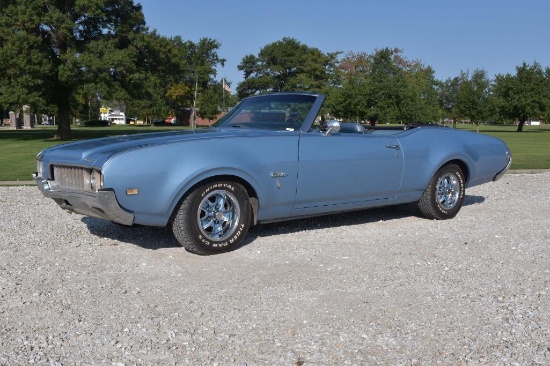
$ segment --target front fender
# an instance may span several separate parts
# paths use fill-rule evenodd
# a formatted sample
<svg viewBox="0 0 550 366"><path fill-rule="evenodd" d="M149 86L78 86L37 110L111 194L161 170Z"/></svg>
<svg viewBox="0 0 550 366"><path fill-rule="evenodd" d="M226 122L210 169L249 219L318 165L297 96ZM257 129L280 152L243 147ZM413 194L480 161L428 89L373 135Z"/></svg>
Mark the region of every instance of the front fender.
<svg viewBox="0 0 550 366"><path fill-rule="evenodd" d="M140 224L162 226L166 225L172 213L184 195L194 186L200 182L215 176L233 176L246 182L255 192L260 203L262 212L272 210L284 215L290 213L295 196L295 190L297 171L297 134L287 135L280 134L276 136L259 137L225 138L152 146L120 154L110 159L103 167L104 187L114 189L121 206L135 213L135 223ZM276 188L274 179L269 176L274 169L288 172L288 178L281 187ZM126 195L128 188L140 193L136 195Z"/></svg>

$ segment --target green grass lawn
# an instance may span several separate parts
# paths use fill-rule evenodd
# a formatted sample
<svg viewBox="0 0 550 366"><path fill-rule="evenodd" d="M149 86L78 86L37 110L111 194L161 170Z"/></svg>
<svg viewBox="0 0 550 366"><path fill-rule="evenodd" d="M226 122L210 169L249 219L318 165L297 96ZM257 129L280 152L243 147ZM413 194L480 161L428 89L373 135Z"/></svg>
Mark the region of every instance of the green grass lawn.
<svg viewBox="0 0 550 366"><path fill-rule="evenodd" d="M62 142L49 140L55 135L55 127L40 127L30 130L11 130L5 127L0 128L0 181L27 181L31 180L31 174L36 170L35 159L38 152L45 148ZM481 126L480 132L500 138L506 142L513 155L513 161L511 169L550 169L550 126L525 126L523 133L516 133L516 126ZM85 139L117 135L157 131L165 131L173 129L180 129L184 127L120 126L112 126L100 128L72 128L75 139ZM475 131L475 126L469 125L458 125L457 128Z"/></svg>
<svg viewBox="0 0 550 366"><path fill-rule="evenodd" d="M518 126L502 126L492 125L490 126L480 126L480 133L482 133L500 138L506 143L512 152L513 161L510 169L550 169L550 126L545 125L541 126L524 126L524 131L520 133L516 132ZM467 125L458 125L457 129L466 129L474 131L476 130L475 126Z"/></svg>
<svg viewBox="0 0 550 366"><path fill-rule="evenodd" d="M67 142L68 141L56 141L52 139L56 132L56 126L42 126L29 130L11 130L5 127L0 128L0 181L15 181L19 180L26 181L32 180L32 173L36 171L36 155L42 150L48 147ZM117 126L113 125L108 127L93 127L89 128L79 127L73 127L72 130L75 140L87 139L117 135L132 134L144 132L163 131L178 129L184 129L184 127L126 126Z"/></svg>

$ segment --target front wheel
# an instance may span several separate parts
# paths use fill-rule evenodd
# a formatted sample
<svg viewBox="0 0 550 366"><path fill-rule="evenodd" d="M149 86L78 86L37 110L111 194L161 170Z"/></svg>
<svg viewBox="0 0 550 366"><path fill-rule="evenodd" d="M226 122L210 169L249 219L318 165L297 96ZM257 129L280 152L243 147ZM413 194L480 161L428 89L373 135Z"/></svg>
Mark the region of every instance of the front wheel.
<svg viewBox="0 0 550 366"><path fill-rule="evenodd" d="M193 191L184 199L177 211L172 224L173 233L180 244L193 253L204 255L226 252L235 249L241 242L249 229L251 221L251 207L247 192L240 184L229 181L206 183Z"/></svg>
<svg viewBox="0 0 550 366"><path fill-rule="evenodd" d="M428 218L442 220L453 218L459 211L463 202L465 191L464 175L460 167L455 164L448 164L440 169L431 180L418 203L418 207L423 215Z"/></svg>

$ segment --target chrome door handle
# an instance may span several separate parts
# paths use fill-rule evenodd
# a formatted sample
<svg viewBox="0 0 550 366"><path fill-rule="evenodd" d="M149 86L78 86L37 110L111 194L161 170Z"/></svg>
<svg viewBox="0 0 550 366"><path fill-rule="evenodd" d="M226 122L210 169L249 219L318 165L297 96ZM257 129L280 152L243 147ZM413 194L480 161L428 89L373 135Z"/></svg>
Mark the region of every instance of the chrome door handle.
<svg viewBox="0 0 550 366"><path fill-rule="evenodd" d="M400 150L400 145L386 145L387 148L395 149L396 150Z"/></svg>

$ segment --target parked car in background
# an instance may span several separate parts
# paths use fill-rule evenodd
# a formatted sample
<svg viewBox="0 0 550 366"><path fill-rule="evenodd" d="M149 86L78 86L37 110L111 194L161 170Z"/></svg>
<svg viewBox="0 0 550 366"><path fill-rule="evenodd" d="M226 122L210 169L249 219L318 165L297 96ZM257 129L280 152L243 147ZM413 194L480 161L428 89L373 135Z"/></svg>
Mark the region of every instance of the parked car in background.
<svg viewBox="0 0 550 366"><path fill-rule="evenodd" d="M506 172L511 162L511 152L501 140L484 135L433 125L399 127L383 126L374 127L336 121L325 123L319 115L325 96L311 93L278 93L251 97L241 102L213 126L207 129L161 132L75 142L46 149L38 154L35 181L44 195L55 200L63 209L128 225L170 226L177 240L190 252L208 254L224 252L238 247L251 226L260 223L411 202L416 202L422 215L431 219L449 219L457 215L462 205L466 188L497 180Z"/></svg>
<svg viewBox="0 0 550 366"><path fill-rule="evenodd" d="M83 127L107 127L111 125L112 124L111 121L107 120L83 120L85 121L81 121L77 122L77 125Z"/></svg>

